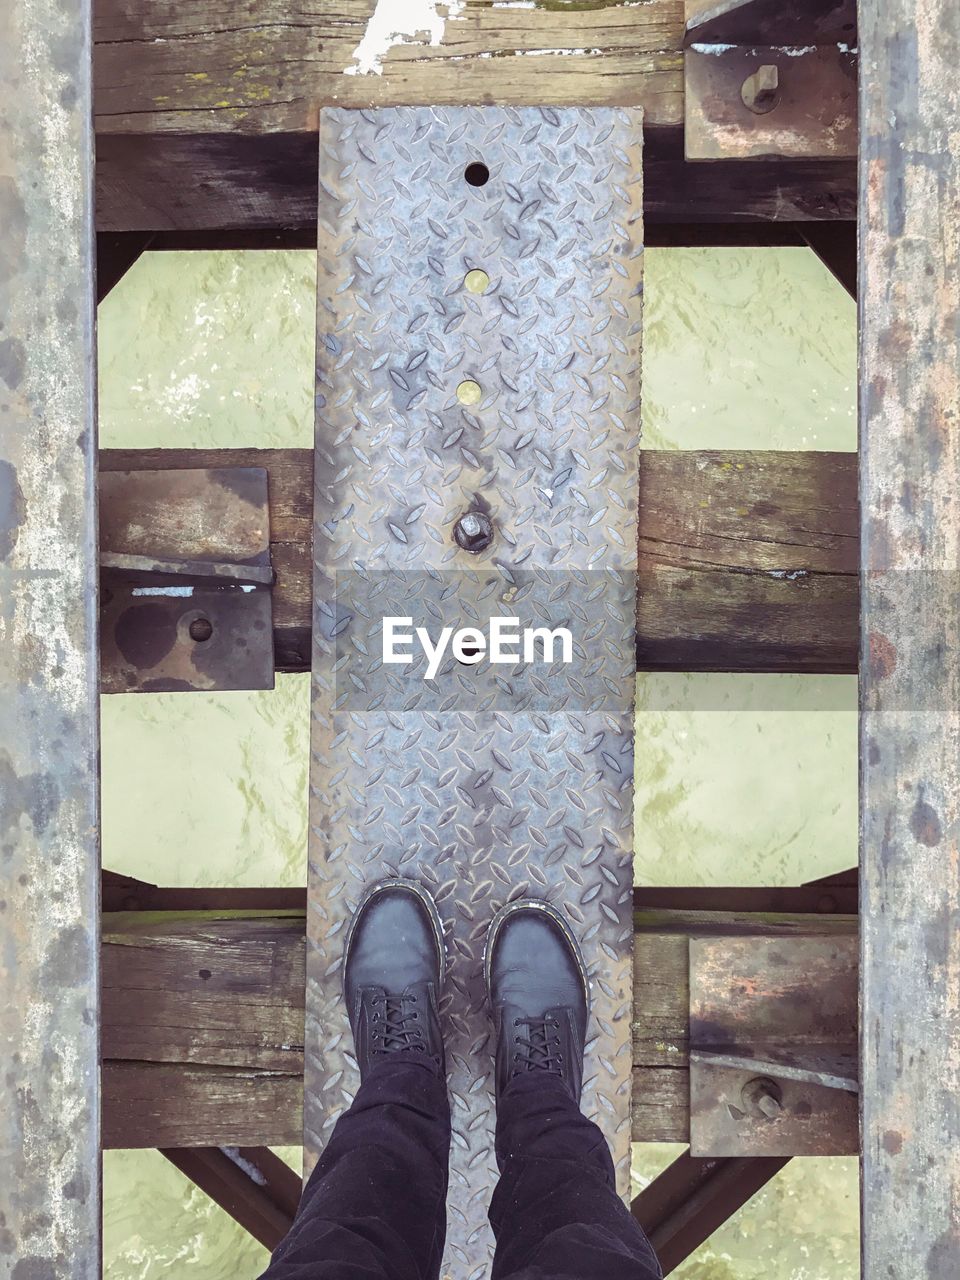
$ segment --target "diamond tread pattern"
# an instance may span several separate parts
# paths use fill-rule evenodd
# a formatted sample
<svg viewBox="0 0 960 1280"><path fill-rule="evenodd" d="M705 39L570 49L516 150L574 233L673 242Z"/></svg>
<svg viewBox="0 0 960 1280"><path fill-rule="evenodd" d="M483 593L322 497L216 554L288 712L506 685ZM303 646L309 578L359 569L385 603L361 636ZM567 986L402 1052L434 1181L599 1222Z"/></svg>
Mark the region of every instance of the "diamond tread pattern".
<svg viewBox="0 0 960 1280"><path fill-rule="evenodd" d="M642 276L641 114L635 110L475 108L325 109L320 132L313 694L311 734L305 1144L309 1168L359 1082L341 991L340 959L349 919L366 886L385 875L416 878L433 892L445 926L449 965L442 1008L453 1121L445 1276L473 1279L488 1274L492 1240L485 1213L495 1181L492 1037L484 998L482 962L487 923L505 901L525 894L545 898L564 912L581 942L592 982L592 1005L582 1105L601 1124L612 1146L623 1192L629 1181L632 981L633 720ZM576 638L573 664L495 672L482 697L467 671L448 661L428 690L416 667L381 667L378 611L453 620L450 601L461 623L523 607L503 604L519 588L536 620L559 602ZM493 547L477 558L456 547L452 525L468 509L488 511L497 530ZM468 379L481 387L479 404L461 404L456 387ZM469 270L486 271L490 286L478 295L463 284ZM470 162L488 167L484 186L464 181Z"/></svg>

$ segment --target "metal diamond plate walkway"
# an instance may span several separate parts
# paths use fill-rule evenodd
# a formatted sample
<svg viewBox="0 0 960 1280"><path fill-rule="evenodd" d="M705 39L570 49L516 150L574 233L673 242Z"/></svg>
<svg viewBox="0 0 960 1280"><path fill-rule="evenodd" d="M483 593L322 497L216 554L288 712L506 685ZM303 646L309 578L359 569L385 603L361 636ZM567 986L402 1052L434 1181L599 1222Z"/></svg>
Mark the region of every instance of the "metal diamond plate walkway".
<svg viewBox="0 0 960 1280"><path fill-rule="evenodd" d="M305 1127L307 1154L315 1156L358 1086L350 1034L340 997L340 958L346 923L366 884L389 873L419 878L434 892L446 927L450 966L443 1006L453 1125L445 1276L486 1275L491 1242L485 1209L495 1180L492 1042L483 996L482 953L487 923L505 900L524 893L545 897L564 910L582 942L591 974L593 1008L583 1102L612 1142L624 1191L629 1171L631 1063L634 636L642 281L641 113L617 109L539 110L478 107L324 111L321 120L314 619ZM522 626L566 626L573 635L573 660L464 664L447 653L432 681L415 644L410 665L383 664L381 628L385 616L406 616L436 636L441 626L486 628L491 616L510 616ZM455 544L453 525L468 510L490 517L493 545L474 556Z"/></svg>

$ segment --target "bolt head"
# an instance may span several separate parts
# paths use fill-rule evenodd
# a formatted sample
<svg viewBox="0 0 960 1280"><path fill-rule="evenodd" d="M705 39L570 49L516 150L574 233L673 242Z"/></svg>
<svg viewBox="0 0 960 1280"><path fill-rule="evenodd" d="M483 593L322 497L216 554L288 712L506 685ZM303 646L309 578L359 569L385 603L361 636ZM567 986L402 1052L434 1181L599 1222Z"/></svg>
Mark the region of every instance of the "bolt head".
<svg viewBox="0 0 960 1280"><path fill-rule="evenodd" d="M493 541L494 535L493 523L484 512L471 511L464 514L456 522L453 530L455 541L460 548L472 554L478 554L487 549Z"/></svg>
<svg viewBox="0 0 960 1280"><path fill-rule="evenodd" d="M741 98L745 106L755 114L765 114L773 110L778 104L780 100L779 69L774 63L761 66L742 83Z"/></svg>
<svg viewBox="0 0 960 1280"><path fill-rule="evenodd" d="M756 1077L744 1084L741 1093L741 1100L746 1110L745 1115L761 1115L768 1119L774 1119L783 1112L782 1092L776 1081L766 1077Z"/></svg>
<svg viewBox="0 0 960 1280"><path fill-rule="evenodd" d="M763 1115L769 1118L773 1118L782 1112L782 1104L778 1099L771 1095L758 1097L757 1104L759 1109Z"/></svg>

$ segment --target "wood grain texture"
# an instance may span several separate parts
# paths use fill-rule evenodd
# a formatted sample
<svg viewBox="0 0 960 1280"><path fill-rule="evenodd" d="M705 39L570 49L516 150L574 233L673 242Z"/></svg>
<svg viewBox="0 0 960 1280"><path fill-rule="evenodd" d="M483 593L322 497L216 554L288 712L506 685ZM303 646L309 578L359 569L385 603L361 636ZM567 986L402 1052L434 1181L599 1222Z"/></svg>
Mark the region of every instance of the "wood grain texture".
<svg viewBox="0 0 960 1280"><path fill-rule="evenodd" d="M95 22L95 110L98 135L231 132L250 134L316 131L321 106L363 107L430 104L565 105L641 105L650 125L681 124L683 7L680 0L657 0L641 5L613 4L581 9L558 5L521 9L468 0L460 13L440 22L441 37L432 44L426 32L393 43L383 58L381 72L358 73L356 53L375 9L375 0L340 0L336 7L263 0L242 10L228 0L200 0L192 5L99 0Z"/></svg>
<svg viewBox="0 0 960 1280"><path fill-rule="evenodd" d="M263 1245L272 1252L289 1232L301 1197L302 1178L267 1147L207 1147L202 1148L162 1148L161 1153Z"/></svg>
<svg viewBox="0 0 960 1280"><path fill-rule="evenodd" d="M293 7L270 0L243 11L224 0L203 0L191 5L125 0L99 0L96 17L97 224L102 231L308 226L316 223L318 117L323 105L459 104L552 105L622 104L643 106L648 145L644 161L645 221L707 221L852 218L856 201L855 168L850 161L686 165L683 156L683 6L679 0L600 4L578 8L548 0L530 9L514 9L483 0L468 0L459 15L446 21L437 44L420 38L393 46L383 60L382 74L348 74L376 0L344 0L335 11Z"/></svg>
<svg viewBox="0 0 960 1280"><path fill-rule="evenodd" d="M184 918L172 929L161 913L138 912L105 917L102 956L102 987L106 1004L102 1021L102 1053L105 1058L245 1067L293 1073L302 1070L303 1038L303 925L301 916L243 920L242 925L204 917ZM148 1019L141 1015L146 1002L151 1013ZM238 1044L237 1027L243 1026L243 1038Z"/></svg>
<svg viewBox="0 0 960 1280"><path fill-rule="evenodd" d="M638 636L638 670L817 671L856 671L857 622L857 493L853 454L830 453L690 451L645 452L642 459L640 493Z"/></svg>
<svg viewBox="0 0 960 1280"><path fill-rule="evenodd" d="M102 1067L103 1116L102 1149L259 1145L294 1146L302 1142L302 1076L251 1070L244 1068L209 1067L136 1061L104 1060Z"/></svg>
<svg viewBox="0 0 960 1280"><path fill-rule="evenodd" d="M316 223L317 174L316 133L162 133L101 134L97 141L97 225L100 232L125 231L279 230ZM647 130L644 157L644 224L714 224L853 219L856 211L856 170L852 160L715 161L705 164L685 162L681 129Z"/></svg>
<svg viewBox="0 0 960 1280"><path fill-rule="evenodd" d="M960 614L957 572L960 541L960 348L957 321L960 308L960 8L950 0L866 0L860 5L861 91L860 457L863 585L861 715L861 767L863 1274L868 1277L909 1276L914 1280L947 1280L957 1276L960 1243Z"/></svg>
<svg viewBox="0 0 960 1280"><path fill-rule="evenodd" d="M103 916L104 1147L127 1147L297 1144L301 1141L304 996L304 915L253 917L213 911L204 913L122 912ZM677 912L644 912L635 923L635 976L633 1138L639 1141L689 1141L689 939L691 935L742 936L758 931L786 936L836 934L847 936L857 926L853 917Z"/></svg>
<svg viewBox="0 0 960 1280"><path fill-rule="evenodd" d="M639 670L855 672L857 663L857 503L855 458L853 454L756 451L644 451L641 458L637 661ZM277 576L274 598L275 657L278 671L308 670L310 647L312 450L256 450L101 450L101 469L261 466L269 470L272 557Z"/></svg>

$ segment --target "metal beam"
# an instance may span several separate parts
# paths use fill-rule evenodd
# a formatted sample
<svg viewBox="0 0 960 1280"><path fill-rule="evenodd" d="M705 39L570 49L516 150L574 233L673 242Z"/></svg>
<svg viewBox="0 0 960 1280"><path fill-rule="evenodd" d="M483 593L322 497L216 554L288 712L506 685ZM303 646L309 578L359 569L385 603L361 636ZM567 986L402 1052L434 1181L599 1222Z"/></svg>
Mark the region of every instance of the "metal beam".
<svg viewBox="0 0 960 1280"><path fill-rule="evenodd" d="M160 1153L186 1176L266 1248L272 1252L290 1229L300 1200L302 1181L300 1176L267 1147L203 1147L199 1148L161 1148Z"/></svg>
<svg viewBox="0 0 960 1280"><path fill-rule="evenodd" d="M144 250L152 252L196 250L234 251L265 250L315 250L317 245L316 223L306 225L267 227L257 229L227 228L204 230L171 230L152 233L122 232L98 232L98 285L101 298L113 288L122 274L116 270L122 261L132 265ZM672 222L654 221L646 236L645 247L797 247L807 243L805 232L812 227L835 227L854 247L855 257L856 227L853 221L820 224L788 221L744 222ZM109 273L108 288L103 288L105 270Z"/></svg>
<svg viewBox="0 0 960 1280"><path fill-rule="evenodd" d="M855 871L800 887L716 886L635 886L633 892L634 912L665 911L717 913L857 914L857 883ZM167 911L304 912L306 908L306 889L286 887L163 887L104 870L102 892L103 911L111 912L132 911Z"/></svg>
<svg viewBox="0 0 960 1280"><path fill-rule="evenodd" d="M153 232L102 232L97 235L97 303L102 302L138 260L151 243Z"/></svg>
<svg viewBox="0 0 960 1280"><path fill-rule="evenodd" d="M953 0L862 0L860 7L861 84L860 453L862 606L861 651L861 779L863 1274L868 1280L904 1275L916 1280L955 1278L960 1256L960 688L960 594L957 574L960 543L960 137L960 9Z"/></svg>
<svg viewBox="0 0 960 1280"><path fill-rule="evenodd" d="M783 1168L788 1159L779 1157L695 1158L687 1151L680 1156L631 1202L631 1210L653 1244L665 1276L672 1272Z"/></svg>
<svg viewBox="0 0 960 1280"><path fill-rule="evenodd" d="M4 1080L0 1122L0 1262L3 1275L51 1280L92 1280L100 1275L98 968L98 668L96 638L96 453L90 25L89 0L8 0L0 6L0 657L0 986L0 1079Z"/></svg>
<svg viewBox="0 0 960 1280"><path fill-rule="evenodd" d="M800 227L800 233L804 241L850 295L855 299L857 295L857 231L855 222L837 222L831 223L809 223Z"/></svg>
<svg viewBox="0 0 960 1280"><path fill-rule="evenodd" d="M685 0L686 42L782 45L801 45L842 41L852 46L856 44L856 0L794 0L789 5L782 0Z"/></svg>

